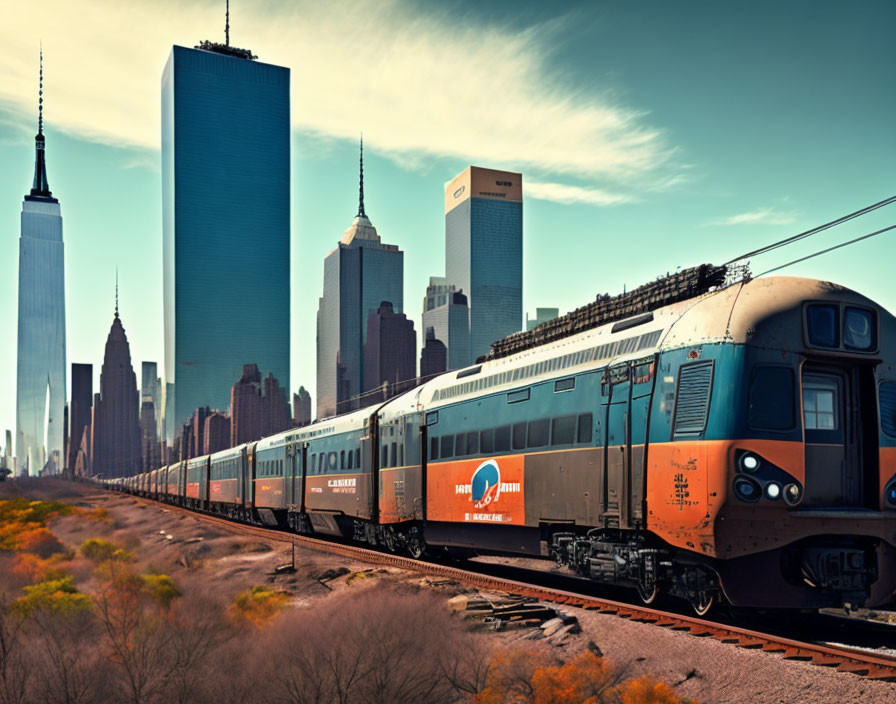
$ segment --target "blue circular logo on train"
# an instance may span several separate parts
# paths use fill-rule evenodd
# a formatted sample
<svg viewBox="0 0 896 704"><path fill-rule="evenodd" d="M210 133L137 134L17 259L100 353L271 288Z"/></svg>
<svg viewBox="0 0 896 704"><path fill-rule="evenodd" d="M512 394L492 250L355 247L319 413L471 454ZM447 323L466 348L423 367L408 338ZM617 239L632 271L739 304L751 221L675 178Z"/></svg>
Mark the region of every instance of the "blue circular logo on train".
<svg viewBox="0 0 896 704"><path fill-rule="evenodd" d="M479 465L473 474L471 482L471 498L476 508L483 508L498 500L500 493L500 470L496 460L488 460Z"/></svg>

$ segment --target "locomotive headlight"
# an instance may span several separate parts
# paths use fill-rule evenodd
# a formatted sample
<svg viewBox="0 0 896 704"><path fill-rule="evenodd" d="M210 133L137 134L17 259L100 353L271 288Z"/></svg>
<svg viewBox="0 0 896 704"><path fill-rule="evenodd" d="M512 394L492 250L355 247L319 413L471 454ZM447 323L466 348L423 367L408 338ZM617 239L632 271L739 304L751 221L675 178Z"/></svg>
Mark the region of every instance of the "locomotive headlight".
<svg viewBox="0 0 896 704"><path fill-rule="evenodd" d="M779 498L781 494L781 485L776 482L771 482L766 485L765 490L766 497L772 500L775 500Z"/></svg>
<svg viewBox="0 0 896 704"><path fill-rule="evenodd" d="M786 504L792 506L798 503L801 498L802 490L799 484L795 483L791 483L784 487L783 497Z"/></svg>
<svg viewBox="0 0 896 704"><path fill-rule="evenodd" d="M741 457L740 462L741 469L747 472L753 473L760 467L760 461L758 457L750 453L746 453Z"/></svg>
<svg viewBox="0 0 896 704"><path fill-rule="evenodd" d="M761 496L761 490L758 484L751 478L741 476L734 480L734 492L738 499L750 503L758 501Z"/></svg>
<svg viewBox="0 0 896 704"><path fill-rule="evenodd" d="M886 500L891 506L896 507L896 484L891 484L886 491Z"/></svg>

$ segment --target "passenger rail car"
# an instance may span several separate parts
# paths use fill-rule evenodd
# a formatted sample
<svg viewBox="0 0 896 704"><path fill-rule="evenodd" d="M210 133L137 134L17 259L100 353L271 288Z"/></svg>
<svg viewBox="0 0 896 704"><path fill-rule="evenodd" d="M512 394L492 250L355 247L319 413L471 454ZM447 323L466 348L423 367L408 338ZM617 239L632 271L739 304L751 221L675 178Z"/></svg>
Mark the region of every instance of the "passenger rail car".
<svg viewBox="0 0 896 704"><path fill-rule="evenodd" d="M359 540L416 555L441 549L549 557L596 581L634 586L647 604L661 591L687 598L700 614L720 599L739 606L802 608L884 604L893 598L896 579L896 321L886 310L851 290L823 281L778 277L748 281L515 354L442 375L386 403L138 476L129 490L249 521Z"/></svg>

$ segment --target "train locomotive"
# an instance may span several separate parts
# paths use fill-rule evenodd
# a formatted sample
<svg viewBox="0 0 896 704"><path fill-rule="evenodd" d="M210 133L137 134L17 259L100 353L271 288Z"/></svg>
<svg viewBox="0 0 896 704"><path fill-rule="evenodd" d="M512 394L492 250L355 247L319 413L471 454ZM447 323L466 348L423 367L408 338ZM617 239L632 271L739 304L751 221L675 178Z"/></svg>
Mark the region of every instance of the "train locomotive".
<svg viewBox="0 0 896 704"><path fill-rule="evenodd" d="M663 593L686 598L700 615L722 601L740 607L809 609L882 605L893 599L896 577L896 319L861 294L828 282L788 276L744 281L519 352L441 375L383 403L230 449L113 482L125 490L254 523L355 540L419 556L441 552L505 554L549 558L595 581L633 587L647 604Z"/></svg>

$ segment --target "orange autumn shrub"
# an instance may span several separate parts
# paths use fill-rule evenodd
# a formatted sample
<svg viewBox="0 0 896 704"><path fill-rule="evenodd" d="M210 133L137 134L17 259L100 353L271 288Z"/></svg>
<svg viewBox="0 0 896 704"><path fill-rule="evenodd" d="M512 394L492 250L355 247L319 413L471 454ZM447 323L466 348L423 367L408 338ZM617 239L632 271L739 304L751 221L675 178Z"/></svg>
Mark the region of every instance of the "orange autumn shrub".
<svg viewBox="0 0 896 704"><path fill-rule="evenodd" d="M679 698L666 683L651 681L646 675L641 678L630 680L620 687L619 695L621 704L696 704L696 700Z"/></svg>
<svg viewBox="0 0 896 704"><path fill-rule="evenodd" d="M612 689L614 681L614 671L604 660L590 652L585 652L563 665L541 667L535 670L531 679L534 704L600 704L605 693Z"/></svg>
<svg viewBox="0 0 896 704"><path fill-rule="evenodd" d="M584 652L565 663L548 664L545 656L521 650L499 652L492 658L485 686L475 697L476 704L696 704L691 700L679 698L668 685L644 677L619 683L623 674L612 664L590 652Z"/></svg>

